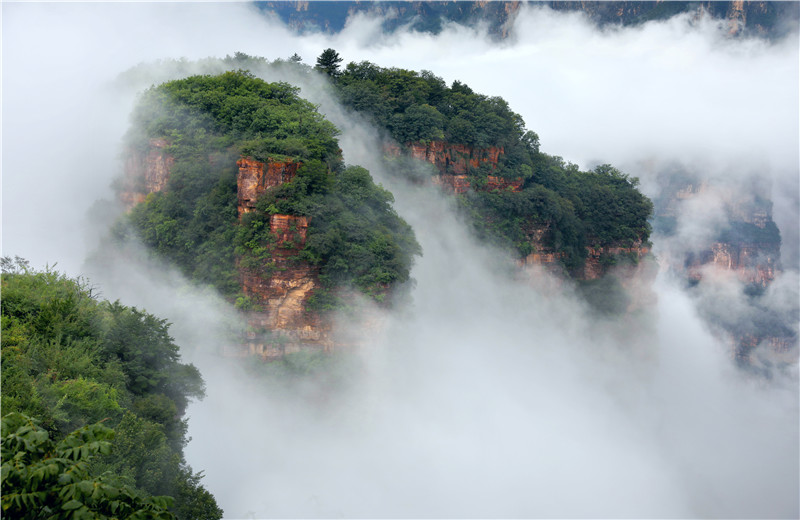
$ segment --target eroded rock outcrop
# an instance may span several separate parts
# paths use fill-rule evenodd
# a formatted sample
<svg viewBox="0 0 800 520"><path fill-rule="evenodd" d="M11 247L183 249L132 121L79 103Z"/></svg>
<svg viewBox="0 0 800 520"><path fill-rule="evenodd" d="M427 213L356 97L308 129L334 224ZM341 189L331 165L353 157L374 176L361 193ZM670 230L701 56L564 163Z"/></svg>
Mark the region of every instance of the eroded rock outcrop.
<svg viewBox="0 0 800 520"><path fill-rule="evenodd" d="M493 173L497 169L500 157L505 151L502 147L475 148L469 146L441 141L413 142L405 145L410 157L414 159L430 163L438 169L439 175L432 178L433 183L452 193L459 194L464 193L474 187L468 174L484 166L488 166ZM481 183L480 189L485 191L504 190L521 191L523 184L523 178L507 179L499 176L487 175L485 183ZM396 157L402 154L401 148L394 144L385 144L384 149L384 154L391 157Z"/></svg>
<svg viewBox="0 0 800 520"><path fill-rule="evenodd" d="M504 153L503 147L474 148L466 145L439 141L432 141L427 143L408 143L407 146L412 158L429 162L435 166L442 174L459 175L464 175L471 169L476 169L485 164L490 165L493 171L497 168L500 155Z"/></svg>
<svg viewBox="0 0 800 520"><path fill-rule="evenodd" d="M642 261L651 256L651 248L640 240L628 246L587 247L587 256L584 264L580 269L572 273L573 277L579 280L588 281L600 279L611 270L626 265L637 265ZM521 266L539 265L543 267L549 272L560 275L565 274L562 262L565 257L564 253L556 251L552 246L548 245L547 236L551 228L546 224L536 224L528 227L526 231L533 251L520 261Z"/></svg>
<svg viewBox="0 0 800 520"><path fill-rule="evenodd" d="M166 149L169 144L167 140L162 138L149 139L148 148L144 151L129 149L124 167L123 185L119 195L120 199L128 210L145 200L148 194L161 191L166 187L175 158L167 153Z"/></svg>
<svg viewBox="0 0 800 520"><path fill-rule="evenodd" d="M532 225L526 231L532 247L532 252L520 261L521 266L542 266L546 270L552 274L564 275L564 269L561 262L564 258L564 254L560 252L556 252L551 246L546 244L546 235L550 232L550 227L545 224Z"/></svg>
<svg viewBox="0 0 800 520"><path fill-rule="evenodd" d="M308 302L320 285L317 268L300 259L299 255L305 246L310 218L303 216L272 214L269 219L270 233L273 239L269 252L269 259L261 268L251 268L238 264L242 292L252 305L253 309L246 312L248 328L244 340L244 352L270 358L309 348L329 349L332 344L330 323L308 308ZM268 191L292 180L301 164L290 160L261 162L250 158L242 157L236 162L239 169L237 177L238 211L240 218L246 213L254 211L258 198Z"/></svg>
<svg viewBox="0 0 800 520"><path fill-rule="evenodd" d="M317 269L306 262L296 258L305 245L309 221L308 217L276 214L270 217L270 232L275 238L271 253L270 267L266 269L239 268L242 292L257 305L258 310L247 312L248 331L245 344L247 352L267 357L278 356L305 348L314 347L325 349L331 347L330 324L316 313L307 309L309 299L320 286Z"/></svg>
<svg viewBox="0 0 800 520"><path fill-rule="evenodd" d="M487 176L487 181L486 190L490 191L501 190L509 190L514 192L518 192L522 190L523 184L524 182L522 178L511 179L511 180L501 177L489 175L491 176Z"/></svg>
<svg viewBox="0 0 800 520"><path fill-rule="evenodd" d="M466 193L470 188L470 181L467 175L456 175L442 174L432 178L434 184L441 187L446 191L457 194Z"/></svg>
<svg viewBox="0 0 800 520"><path fill-rule="evenodd" d="M780 274L780 234L772 216L772 205L769 199L770 185L761 177L700 181L686 171L679 169L664 174L661 179L663 194L656 202L656 219L670 224L657 231L664 236L665 251L660 255L668 267L695 287L693 294L698 298L698 308L717 336L728 344L731 356L739 366L766 373L778 366L796 363L798 353L796 327L783 321L769 306L769 300L760 297ZM714 295L722 286L731 291L740 291L738 305L728 310L721 310Z"/></svg>
<svg viewBox="0 0 800 520"><path fill-rule="evenodd" d="M674 192L671 197L665 197L656 208L656 215L677 220L689 208L690 214L702 218L706 207L711 215L723 215L727 222L718 238L693 247L682 256L674 259L673 269L684 272L691 281L696 282L702 279L703 271L711 267L734 273L741 282L766 287L780 271L780 236L772 219L771 204L768 199L758 193L766 188L717 185L705 181L687 184ZM692 220L684 215L684 220Z"/></svg>
<svg viewBox="0 0 800 520"><path fill-rule="evenodd" d="M686 269L688 278L693 281L701 281L703 274L703 270L709 266L734 273L740 281L765 287L774 280L778 270L778 262L780 254L779 245L766 243L742 243L714 242L708 250L690 256L686 263Z"/></svg>
<svg viewBox="0 0 800 520"><path fill-rule="evenodd" d="M239 170L237 178L238 208L239 216L254 209L257 199L269 189L290 181L297 173L300 163L289 160L285 161L276 161L270 160L266 163L243 157L237 163Z"/></svg>
<svg viewBox="0 0 800 520"><path fill-rule="evenodd" d="M595 280L600 278L613 268L621 264L636 265L650 254L650 248L638 241L630 246L588 247L586 260L579 278L585 280Z"/></svg>

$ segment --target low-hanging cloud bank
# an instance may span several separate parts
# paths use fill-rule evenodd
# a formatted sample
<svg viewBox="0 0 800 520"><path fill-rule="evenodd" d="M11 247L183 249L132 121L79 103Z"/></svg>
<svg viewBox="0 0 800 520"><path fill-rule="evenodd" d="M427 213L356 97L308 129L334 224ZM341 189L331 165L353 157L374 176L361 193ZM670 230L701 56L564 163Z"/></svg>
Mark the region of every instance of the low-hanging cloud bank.
<svg viewBox="0 0 800 520"><path fill-rule="evenodd" d="M189 463L207 473L205 482L231 517L295 516L792 517L798 516L798 413L796 377L765 384L741 379L696 311L694 303L664 274L656 281L657 308L634 324L596 323L568 293L539 290L505 274L497 253L474 243L443 199L384 179L370 131L339 113L323 92L308 85L304 89L344 131L341 142L347 162L364 165L397 193L397 210L415 227L425 252L414 271L413 305L394 318L363 356L363 369L345 388L314 398L268 390L241 374L236 365L212 356L229 317L222 303L195 292L178 294L179 276L121 262L104 278L104 293L170 318L177 338L208 381L208 398L191 409ZM747 164L790 186L797 167L797 50L790 41L771 46L755 41L726 41L713 26L691 26L682 20L599 34L579 17L529 9L518 17L510 41L498 47L478 31L453 27L436 36L400 32L390 37L377 36L372 19L356 18L341 35L297 37L243 5L127 5L68 6L3 4L4 176L4 251L78 270L86 251L84 214L96 197L110 197L109 182L119 172L118 145L132 100L106 88L123 71L144 60L230 54L237 50L276 59L297 52L309 62L326 47L335 47L348 62L368 59L381 65L431 70L450 82L456 78L489 95L503 95L541 137L543 149L584 165L596 160L631 166L645 159L679 159L720 173L727 164ZM796 232L797 220L781 227L785 239ZM627 172L645 177L645 168Z"/></svg>

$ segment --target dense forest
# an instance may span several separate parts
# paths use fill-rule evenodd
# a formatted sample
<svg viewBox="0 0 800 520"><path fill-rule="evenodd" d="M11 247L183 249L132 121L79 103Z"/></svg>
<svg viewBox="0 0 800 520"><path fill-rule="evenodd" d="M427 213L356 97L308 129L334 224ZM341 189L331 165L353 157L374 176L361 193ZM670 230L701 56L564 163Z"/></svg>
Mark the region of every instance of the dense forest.
<svg viewBox="0 0 800 520"><path fill-rule="evenodd" d="M267 275L275 267L271 260L277 242L269 227L270 215L281 214L308 217L310 222L305 245L295 259L318 267L323 288L314 300L321 309L332 303L327 290L347 284L381 300L385 287L408 280L413 257L421 252L410 227L392 210L393 195L375 184L365 168L344 165L336 138L338 130L318 113L315 106L299 97L297 88L284 83L267 83L240 69L213 76L195 76L162 84L145 92L136 108L127 141L132 149L146 150L150 138L164 138L169 144L165 151L175 159L165 190L149 194L143 203L136 205L115 231L119 239L133 232L152 250L181 268L194 281L215 286L224 296L242 302L237 266L255 269ZM301 165L291 180L266 192L256 203L256 210L237 217L237 160L241 156L259 161L292 163Z"/></svg>
<svg viewBox="0 0 800 520"><path fill-rule="evenodd" d="M232 298L237 297L236 257L267 272L270 237L263 232L269 211L312 216L308 242L301 256L321 267L324 281L331 287L348 283L380 298L382 286L407 280L412 256L419 251L410 230L392 213L391 194L368 181L353 199L375 201L356 209L342 181L354 172L343 166L335 137L338 131L317 113L314 106L298 97L296 88L280 83L265 84L243 69L265 77L276 71L310 74L312 68L298 56L272 61L238 52L225 58L172 63L178 70L239 70L216 76L198 76L166 83L147 92L137 110L128 140L135 146L146 146L147 137L168 137L176 162L166 190L152 195L130 215L133 230L151 247L183 268L193 279L213 285ZM327 76L341 104L365 116L385 137L409 148L411 144L452 143L478 150L501 149L496 165L481 164L466 171L472 189L457 195L457 203L479 237L522 258L534 252L555 252L567 272L580 273L589 248L634 247L648 244L653 203L638 190L638 180L607 164L587 171L539 149L539 138L502 98L477 93L458 80L449 85L433 73L381 67L369 62L347 63L331 48L319 55L313 68ZM299 161L304 165L295 180L266 195L259 209L237 222L235 207L235 160L239 155ZM388 170L411 180L420 181L420 166L400 157L387 161ZM488 189L488 174L520 185L520 189ZM128 81L159 71L142 65L124 75ZM363 207L378 208L376 214L364 217ZM379 234L369 223L383 217ZM609 264L628 259L609 258ZM220 160L207 161L209 154Z"/></svg>
<svg viewBox="0 0 800 520"><path fill-rule="evenodd" d="M2 280L2 433L2 511L10 518L72 517L219 518L223 516L212 495L200 483L202 475L193 472L184 459L183 449L187 442L187 423L182 417L190 399L204 396L204 383L194 365L181 363L178 348L169 334L169 323L137 308L98 299L88 280L72 279L52 270L34 271L23 260L4 258Z"/></svg>
<svg viewBox="0 0 800 520"><path fill-rule="evenodd" d="M440 78L427 71L418 72L394 68L383 68L369 62L350 63L342 70L337 65L338 54L329 48L317 61L317 68L329 75L343 104L367 116L377 127L386 129L395 141L407 145L437 141L462 144L475 150L493 147L502 149L495 170L485 163L467 170L473 190L459 196L459 203L481 237L517 252L522 258L533 251L532 229L546 229L544 245L560 253L566 267L572 271L582 265L588 247L631 246L648 242L650 230L648 219L652 212L652 202L637 190L638 180L630 177L609 165L601 165L590 171L581 171L577 166L541 152L537 134L526 129L522 117L512 111L504 99L480 94L457 80L449 86ZM511 180L522 180L522 190L485 189L488 174Z"/></svg>

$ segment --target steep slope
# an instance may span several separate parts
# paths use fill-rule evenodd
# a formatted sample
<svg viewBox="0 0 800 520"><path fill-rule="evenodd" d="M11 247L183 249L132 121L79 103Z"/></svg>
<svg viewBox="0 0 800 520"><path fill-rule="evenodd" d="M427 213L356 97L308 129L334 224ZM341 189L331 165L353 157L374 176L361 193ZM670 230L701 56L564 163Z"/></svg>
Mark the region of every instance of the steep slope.
<svg viewBox="0 0 800 520"><path fill-rule="evenodd" d="M513 112L503 99L474 93L468 86L456 81L450 87L432 73L382 68L369 62L349 63L343 71L331 74L343 104L366 115L376 125L386 129L391 141L384 150L389 166L396 174L416 181L431 182L458 196L459 204L480 237L515 253L523 264L542 263L568 272L574 278L587 280L598 279L620 262L636 262L648 255L649 219L652 203L637 190L638 181L605 164L587 173L570 164L540 152L537 135L525 129L522 118ZM407 159L432 165L428 174L415 174L418 170Z"/></svg>
<svg viewBox="0 0 800 520"><path fill-rule="evenodd" d="M248 350L269 356L302 345L328 349L333 343L328 312L343 305L341 290L356 290L382 303L392 295L391 287L408 280L413 256L420 250L408 225L391 209L392 195L374 184L366 169L344 165L335 137L337 130L316 111L315 107L297 96L297 89L286 84L268 84L244 72L231 72L216 76L197 76L167 83L147 91L134 115L134 123L128 136L128 157L119 197L131 210L115 231L119 240L134 234L156 253L177 265L194 281L212 285L247 315L249 327L243 340Z"/></svg>
<svg viewBox="0 0 800 520"><path fill-rule="evenodd" d="M182 362L166 321L135 308L97 299L96 290L86 279L72 279L53 271L33 271L24 261L2 258L2 406L4 421L12 411L32 417L57 443L74 430L101 421L116 432L109 452L76 466L77 456L58 481L66 495L74 485L85 486L88 478L98 478L111 488L109 498L113 500L122 491L117 487L135 488L128 497L168 495L175 499L170 509L179 520L199 518L218 519L224 515L213 497L201 484L202 473L195 473L185 462L183 451L188 441L185 413L190 400L204 397L204 383L196 367ZM30 467L28 475L34 486L21 486L17 480L6 481L6 463L23 454L6 455L8 437L3 439L3 509L5 518L30 518L57 502L31 489L52 477L57 468ZM79 499L85 492L87 505L104 497L106 490L92 486L86 491L71 490L72 498ZM16 510L6 500L17 493ZM86 475L77 481L68 477L76 472ZM88 451L77 454L86 459Z"/></svg>
<svg viewBox="0 0 800 520"><path fill-rule="evenodd" d="M465 25L487 24L490 33L497 38L507 38L509 27L524 6L547 7L556 11L581 12L597 25L637 25L652 20L662 20L683 13L697 17L706 16L728 24L730 35L754 35L775 38L783 36L792 25L798 22L800 11L797 2L755 1L580 1L458 1L384 1L380 2L358 1L324 2L292 1L280 2L270 1L259 3L260 10L278 17L291 28L300 32L313 31L337 32L343 29L349 15L368 13L384 16L383 29L389 31L408 26L417 31L439 33L447 22Z"/></svg>
<svg viewBox="0 0 800 520"><path fill-rule="evenodd" d="M655 230L664 246L663 257L670 270L684 278L693 289L689 292L697 297L699 309L712 327L728 339L731 355L741 365L749 368L763 363L756 357L763 357L774 366L795 363L797 342L796 317L788 316L780 307L776 309L765 297L774 281L780 277L782 271L780 260L781 235L772 217L772 204L768 198L769 186L760 178L700 180L698 176L678 167L666 167L658 178L662 192L655 202ZM744 287L743 294L728 296L741 300L736 308L730 310L720 303L714 293L726 287ZM691 224L695 221L705 222L707 227Z"/></svg>

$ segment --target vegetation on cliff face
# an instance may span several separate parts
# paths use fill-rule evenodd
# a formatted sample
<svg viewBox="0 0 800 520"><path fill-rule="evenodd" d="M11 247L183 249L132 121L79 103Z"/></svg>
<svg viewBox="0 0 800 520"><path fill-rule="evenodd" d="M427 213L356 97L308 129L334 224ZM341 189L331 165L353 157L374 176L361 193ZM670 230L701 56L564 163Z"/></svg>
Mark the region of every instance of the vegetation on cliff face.
<svg viewBox="0 0 800 520"><path fill-rule="evenodd" d="M420 251L411 229L391 208L392 195L374 183L366 169L343 166L334 126L320 115L313 105L297 96L298 89L284 83L267 83L241 70L214 76L196 76L166 83L145 92L136 110L128 140L131 146L145 151L151 138L165 138L169 144L164 150L175 158L166 189L148 195L145 201L133 208L126 221L132 226L117 226L119 237L133 231L145 244L183 269L194 280L215 286L231 299L240 291L236 262L261 268L268 276L270 251L276 246L269 227L269 215L282 214L311 217L306 244L297 260L307 261L320 268L320 280L328 289L341 285L353 285L367 294L380 298L389 284L408 280L412 258ZM242 155L260 161L290 161L301 165L292 180L269 190L256 205L258 210L237 218L236 160Z"/></svg>
<svg viewBox="0 0 800 520"><path fill-rule="evenodd" d="M89 283L84 280L73 280L51 270L39 272L29 270L24 262L3 259L2 290L2 394L0 398L4 415L15 412L32 418L45 433L33 435L43 453L20 456L32 472L39 455L61 456L64 440L84 438L84 433L70 433L100 421L117 433L110 450L97 448L94 458L84 460L91 448L74 461L81 463L82 480L102 482L115 489L126 489L147 502L147 497L166 495L175 498L170 510L179 518L221 518L222 514L213 497L200 483L201 474L195 474L185 462L182 451L187 441L185 420L181 419L190 398L202 397L204 390L203 382L195 366L182 363L165 321L143 311L114 302L97 300ZM6 438L29 422L18 417L3 425L3 462L17 456L7 454ZM6 469L4 465L3 496L18 492L6 486L16 486L12 481L6 482ZM89 428L98 442L108 440L107 432ZM41 468L43 477L60 468ZM39 431L36 426L28 425L28 431Z"/></svg>
<svg viewBox="0 0 800 520"><path fill-rule="evenodd" d="M442 141L464 145L474 149L502 148L496 167L485 163L468 169L469 184L475 189L460 196L460 203L480 236L499 245L515 249L521 257L533 252L532 230L546 228L543 245L561 254L564 264L571 269L580 267L586 254L586 247L629 246L648 242L650 230L648 219L652 211L652 202L636 189L639 181L606 164L589 171L582 171L558 158L540 152L538 135L526 129L522 117L513 112L502 98L484 96L455 80L449 88L442 79L426 71L420 73L396 68L383 68L368 62L348 64L343 72L333 75L336 90L345 106L366 114L378 127L386 128L393 139L407 145L418 142ZM523 180L522 190L485 190L487 175Z"/></svg>

